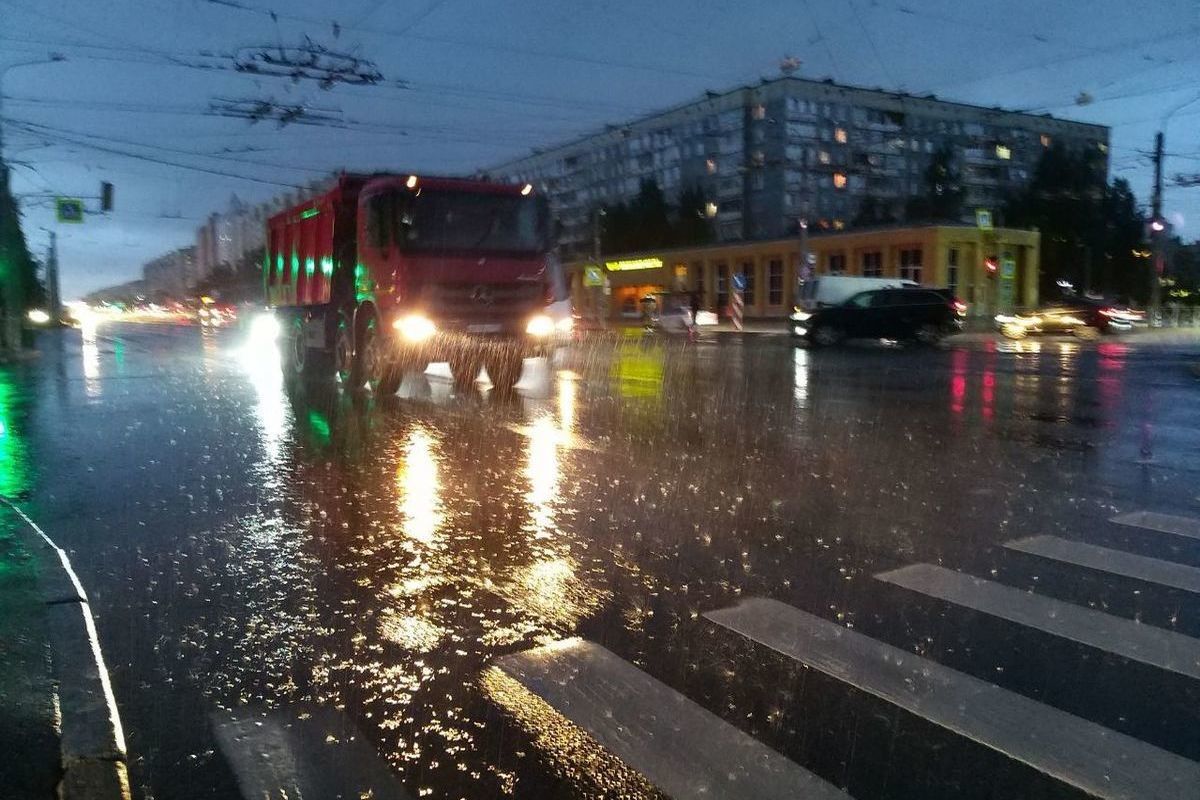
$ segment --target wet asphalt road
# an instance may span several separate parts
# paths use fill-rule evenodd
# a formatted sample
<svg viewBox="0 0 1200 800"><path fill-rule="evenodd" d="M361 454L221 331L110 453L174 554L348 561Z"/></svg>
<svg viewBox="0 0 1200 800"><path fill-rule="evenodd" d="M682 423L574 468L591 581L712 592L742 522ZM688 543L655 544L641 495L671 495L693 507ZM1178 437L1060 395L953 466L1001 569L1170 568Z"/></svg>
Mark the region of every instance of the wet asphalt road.
<svg viewBox="0 0 1200 800"><path fill-rule="evenodd" d="M337 713L414 797L640 796L654 793L640 777L489 669L495 658L575 636L590 640L856 798L1080 797L1061 782L715 626L701 615L751 596L771 598L1193 760L1200 760L1200 683L873 580L874 574L917 562L939 564L1194 637L1200 636L1200 595L1065 566L1001 548L1004 541L1049 533L1200 567L1200 540L1141 536L1106 521L1117 512L1146 509L1200 517L1200 386L1187 370L1196 347L1045 341L930 350L863 346L812 352L775 337L715 338L692 344L631 334L571 348L555 372L541 367L515 399L459 393L437 375L405 383L396 399L357 398L327 386L286 387L276 364L245 350L238 332L107 325L89 342L76 331L44 335L41 361L5 375L6 448L19 468L5 483L73 559L91 597L129 741L132 779L139 798L236 797L235 767L226 750L231 715Z"/></svg>

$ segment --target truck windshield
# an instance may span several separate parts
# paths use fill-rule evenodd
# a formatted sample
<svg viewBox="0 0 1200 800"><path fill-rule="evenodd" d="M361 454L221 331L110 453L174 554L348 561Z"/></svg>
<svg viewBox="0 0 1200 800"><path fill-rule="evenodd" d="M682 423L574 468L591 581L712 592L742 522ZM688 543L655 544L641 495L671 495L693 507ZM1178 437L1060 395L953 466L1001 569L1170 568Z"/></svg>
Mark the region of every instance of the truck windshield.
<svg viewBox="0 0 1200 800"><path fill-rule="evenodd" d="M545 201L536 197L485 193L425 191L416 195L402 193L389 197L392 212L383 216L391 221L394 238L401 251L538 251L544 246Z"/></svg>

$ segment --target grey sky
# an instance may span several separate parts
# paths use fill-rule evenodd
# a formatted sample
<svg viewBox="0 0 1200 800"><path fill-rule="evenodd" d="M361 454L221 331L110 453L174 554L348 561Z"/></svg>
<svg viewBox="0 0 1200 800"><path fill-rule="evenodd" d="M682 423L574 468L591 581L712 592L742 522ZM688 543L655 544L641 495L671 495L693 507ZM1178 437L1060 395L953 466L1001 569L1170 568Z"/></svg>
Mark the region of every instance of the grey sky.
<svg viewBox="0 0 1200 800"><path fill-rule="evenodd" d="M95 195L102 179L116 184L117 212L79 226L58 226L65 296L137 277L144 260L192 241L195 227L208 212L225 208L232 192L247 200L265 200L289 184L303 183L334 168L469 171L643 112L776 74L779 58L791 54L803 60L799 75L1028 110L1113 125L1112 175L1129 178L1140 201L1148 202L1152 175L1147 152L1164 113L1195 99L1172 117L1167 133L1167 174L1200 172L1200 5L1191 0L1060 2L973 0L757 0L700 3L681 0L594 3L346 0L342 3L257 0L111 0L107 2L0 0L0 67L61 51L66 63L12 69L3 79L4 140L17 192ZM353 51L375 62L391 85L321 91L316 85L177 65L221 63L200 52L226 53L247 45L299 42L303 35L332 48ZM213 97L251 97L308 103L341 115L346 128L253 124L208 114ZM1167 188L1165 209L1187 239L1200 237L1200 188ZM54 215L31 198L24 207L31 244L41 253ZM256 179L245 180L170 166L163 161ZM330 8L337 5L340 35L334 39ZM1081 91L1095 98L1089 106L1074 105ZM16 121L45 126L34 133Z"/></svg>

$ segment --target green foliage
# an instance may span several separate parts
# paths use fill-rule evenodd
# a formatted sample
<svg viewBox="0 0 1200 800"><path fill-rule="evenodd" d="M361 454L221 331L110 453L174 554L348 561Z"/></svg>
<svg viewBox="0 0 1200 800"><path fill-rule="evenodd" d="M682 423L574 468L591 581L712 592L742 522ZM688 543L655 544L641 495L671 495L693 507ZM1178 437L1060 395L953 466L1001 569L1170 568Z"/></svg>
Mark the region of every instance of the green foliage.
<svg viewBox="0 0 1200 800"><path fill-rule="evenodd" d="M906 219L911 222L961 220L964 194L960 173L955 169L953 151L949 145L942 145L933 155L923 175L924 193L907 201L905 212Z"/></svg>
<svg viewBox="0 0 1200 800"><path fill-rule="evenodd" d="M22 315L39 298L36 261L30 255L21 223L19 208L11 192L7 167L0 162L0 283L5 293L12 291L20 298L19 303Z"/></svg>
<svg viewBox="0 0 1200 800"><path fill-rule="evenodd" d="M638 195L630 201L603 207L601 249L604 254L623 253L656 248L707 243L712 240L712 229L704 213L705 201L703 193L697 188L688 189L681 193L675 207L669 204L655 180L643 180Z"/></svg>
<svg viewBox="0 0 1200 800"><path fill-rule="evenodd" d="M1044 296L1053 296L1057 280L1064 279L1107 295L1115 295L1145 301L1149 292L1149 262L1136 254L1144 249L1143 220L1128 182L1120 178L1108 187L1103 181L1103 162L1090 152L1069 151L1057 143L1044 153L1027 188L1009 198L1003 209L1003 224L1009 227L1036 228L1041 232L1041 291Z"/></svg>

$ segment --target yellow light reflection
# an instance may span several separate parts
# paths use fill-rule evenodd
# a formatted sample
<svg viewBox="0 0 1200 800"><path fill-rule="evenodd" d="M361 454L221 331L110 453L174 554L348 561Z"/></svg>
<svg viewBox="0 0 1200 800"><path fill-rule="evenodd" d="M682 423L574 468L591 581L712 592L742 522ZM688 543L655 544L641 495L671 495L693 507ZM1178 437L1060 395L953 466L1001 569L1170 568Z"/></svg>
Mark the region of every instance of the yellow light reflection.
<svg viewBox="0 0 1200 800"><path fill-rule="evenodd" d="M387 610L381 615L380 630L382 637L411 651L424 653L433 650L448 633L445 629L422 617L411 615L406 615L394 610Z"/></svg>
<svg viewBox="0 0 1200 800"><path fill-rule="evenodd" d="M810 356L807 348L795 347L793 356L794 372L793 398L796 408L804 408L808 405L809 389Z"/></svg>
<svg viewBox="0 0 1200 800"><path fill-rule="evenodd" d="M566 438L574 432L576 420L577 393L578 389L577 382L561 376L557 382L558 393L557 398L557 404L559 420L559 429Z"/></svg>
<svg viewBox="0 0 1200 800"><path fill-rule="evenodd" d="M264 455L258 471L268 487L278 486L281 479L278 471L284 441L292 426L292 410L287 400L283 374L277 349L264 350L245 347L237 352L238 361L256 393L254 411Z"/></svg>
<svg viewBox="0 0 1200 800"><path fill-rule="evenodd" d="M589 795L626 798L655 798L661 796L647 780L599 744L584 731L515 679L496 667L488 667L480 677L482 691L499 707L511 715L514 720L563 772L567 779L590 790L580 792Z"/></svg>
<svg viewBox="0 0 1200 800"><path fill-rule="evenodd" d="M400 510L404 516L403 531L408 538L424 544L433 543L444 516L441 509L438 475L438 459L435 440L425 428L417 426L411 430L404 447L405 455L396 475L396 481L400 494Z"/></svg>
<svg viewBox="0 0 1200 800"><path fill-rule="evenodd" d="M535 538L543 538L555 531L555 511L554 506L559 484L559 462L558 447L559 433L551 416L547 414L541 416L532 423L529 430L529 456L525 472L531 485L526 497L531 507L531 527Z"/></svg>
<svg viewBox="0 0 1200 800"><path fill-rule="evenodd" d="M81 328L81 345L82 363L85 380L85 392L89 398L99 397L101 393L100 368L99 353L96 334L96 327L94 322Z"/></svg>
<svg viewBox="0 0 1200 800"><path fill-rule="evenodd" d="M527 565L518 570L512 583L500 589L500 593L524 611L564 629L572 629L586 616L597 610L611 596L608 591L588 587L578 576L578 563L569 556L551 557Z"/></svg>

